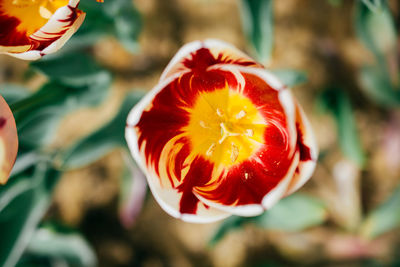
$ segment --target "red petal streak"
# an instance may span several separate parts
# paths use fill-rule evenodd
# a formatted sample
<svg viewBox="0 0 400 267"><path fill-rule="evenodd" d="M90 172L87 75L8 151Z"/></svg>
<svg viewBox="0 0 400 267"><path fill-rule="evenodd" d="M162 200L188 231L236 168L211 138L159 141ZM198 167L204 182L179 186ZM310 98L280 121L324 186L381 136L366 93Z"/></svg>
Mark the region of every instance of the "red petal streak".
<svg viewBox="0 0 400 267"><path fill-rule="evenodd" d="M17 46L30 45L30 48L26 51L33 50L37 50L41 51L65 34L74 23L80 14L84 13L83 12L73 7L67 6L72 11L68 18L57 20L63 23L67 23L59 32L55 33L49 33L41 31L41 34L49 35L45 38L35 36L35 33L30 36L27 36L26 32L17 32L16 30L17 26L21 23L19 19L5 15L6 14L0 14L0 46Z"/></svg>
<svg viewBox="0 0 400 267"><path fill-rule="evenodd" d="M288 132L285 113L279 101L278 92L272 88L256 75L242 73L246 85L241 88L235 74L218 69L207 70L208 66L224 62L229 63L229 59L219 56L215 59L207 48L202 48L192 54L192 59L185 59L185 66L194 70L183 74L180 78L176 79L159 92L148 107L144 110L139 121L135 127L138 134L138 142L140 150L146 160L147 167L153 169L160 179L161 187L166 186L163 181L169 181L171 187L182 193L180 204L180 213L186 213L195 214L199 201L194 192L211 201L225 205L261 204L263 197L275 187L285 176L290 166L294 155L290 153ZM191 154L191 145L183 130L188 125L190 118L190 111L200 93L223 89L226 85L248 97L257 108L267 123L259 127L265 127L264 144L248 160L232 166L217 173L214 164L201 156ZM238 62L243 65L250 64L246 62ZM159 177L165 173L168 177Z"/></svg>
<svg viewBox="0 0 400 267"><path fill-rule="evenodd" d="M198 72L205 71L209 67L216 64L235 64L245 66L259 66L256 62L244 59L239 59L235 60L230 58L222 53L219 54L216 59L208 48L202 48L192 53L190 58L186 58L183 62L184 66L190 69L194 72Z"/></svg>
<svg viewBox="0 0 400 267"><path fill-rule="evenodd" d="M193 189L196 187L200 187L204 186L210 179L214 166L206 160L201 157L196 157L190 165L190 168L182 184L177 187L178 192L182 192L182 196L180 202L180 211L183 215L183 213L196 214L197 206L199 200L194 194Z"/></svg>
<svg viewBox="0 0 400 267"><path fill-rule="evenodd" d="M300 161L305 161L312 160L310 148L304 144L304 140L302 130L301 132L301 128L298 123L296 123L297 133L298 133L297 140L297 145L299 149L300 155Z"/></svg>
<svg viewBox="0 0 400 267"><path fill-rule="evenodd" d="M38 46L38 42L30 39L25 33L17 32L16 29L19 24L20 24L20 20L14 17L10 17L6 15L2 14L0 14L0 45L3 46L16 46L31 45L32 47L36 47Z"/></svg>

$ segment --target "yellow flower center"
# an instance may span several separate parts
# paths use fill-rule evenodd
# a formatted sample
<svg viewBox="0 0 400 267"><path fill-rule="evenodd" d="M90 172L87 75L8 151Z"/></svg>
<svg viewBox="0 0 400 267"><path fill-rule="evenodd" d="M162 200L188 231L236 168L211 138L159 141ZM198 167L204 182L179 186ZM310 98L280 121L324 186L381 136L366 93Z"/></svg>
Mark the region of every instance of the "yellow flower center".
<svg viewBox="0 0 400 267"><path fill-rule="evenodd" d="M3 0L0 4L0 12L8 16L17 18L20 22L16 29L19 32L24 33L28 36L32 34L46 24L49 19L54 13L57 9L68 4L69 0Z"/></svg>
<svg viewBox="0 0 400 267"><path fill-rule="evenodd" d="M191 142L193 153L202 155L218 166L218 165L229 166L239 163L249 158L263 143L263 138L266 125L265 121L251 100L239 93L231 90L227 87L219 90L200 94L195 103L194 107L189 111L191 115L189 123L185 130Z"/></svg>

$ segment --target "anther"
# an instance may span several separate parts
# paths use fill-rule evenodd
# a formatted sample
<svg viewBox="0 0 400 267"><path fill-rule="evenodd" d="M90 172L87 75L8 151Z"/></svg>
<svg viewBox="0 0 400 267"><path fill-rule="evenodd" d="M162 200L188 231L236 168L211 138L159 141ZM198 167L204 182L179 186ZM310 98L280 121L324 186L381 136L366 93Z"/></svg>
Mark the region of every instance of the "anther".
<svg viewBox="0 0 400 267"><path fill-rule="evenodd" d="M233 163L237 160L239 153L239 149L232 141L232 150L231 155L230 159L231 157L231 162Z"/></svg>
<svg viewBox="0 0 400 267"><path fill-rule="evenodd" d="M214 143L212 143L206 152L206 155L209 157L212 155L215 150L216 146L216 144Z"/></svg>
<svg viewBox="0 0 400 267"><path fill-rule="evenodd" d="M238 120L244 117L245 117L246 113L244 110L242 110L236 115L236 119L238 119Z"/></svg>
<svg viewBox="0 0 400 267"><path fill-rule="evenodd" d="M199 123L202 128L206 128L206 129L211 127L207 127L207 126L204 121L200 121Z"/></svg>
<svg viewBox="0 0 400 267"><path fill-rule="evenodd" d="M247 129L245 135L251 137L254 135L254 131L251 129Z"/></svg>

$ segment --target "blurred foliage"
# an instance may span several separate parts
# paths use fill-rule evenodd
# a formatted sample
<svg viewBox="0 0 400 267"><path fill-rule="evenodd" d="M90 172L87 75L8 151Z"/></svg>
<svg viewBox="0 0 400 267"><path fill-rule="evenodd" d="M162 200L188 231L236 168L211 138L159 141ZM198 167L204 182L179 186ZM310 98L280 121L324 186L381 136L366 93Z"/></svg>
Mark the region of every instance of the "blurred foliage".
<svg viewBox="0 0 400 267"><path fill-rule="evenodd" d="M79 30L66 45L71 48L90 46L102 38L110 35L116 37L121 43L127 51L133 52L137 52L138 48L137 39L142 27L142 22L140 14L130 0L115 0L111 1L104 1L104 3L100 4L93 1L81 1L79 8L86 12L86 17L85 21Z"/></svg>
<svg viewBox="0 0 400 267"><path fill-rule="evenodd" d="M398 43L397 38L398 34L396 31L394 19L386 0L359 0L356 4L355 28L358 38L365 47L370 50L374 57L375 61L372 65L367 65L362 67L359 72L359 77L360 83L365 92L370 98L373 101L385 108L395 107L400 105L400 79L399 60Z"/></svg>
<svg viewBox="0 0 400 267"><path fill-rule="evenodd" d="M361 227L361 235L369 239L372 239L377 237L400 226L400 187L398 187L388 199L376 209L371 212L367 217L363 223Z"/></svg>
<svg viewBox="0 0 400 267"><path fill-rule="evenodd" d="M350 99L346 92L339 88L328 88L318 97L318 105L323 111L331 113L335 120L337 128L337 140L344 155L355 163L360 167L364 167L366 160L366 154L361 146L356 124Z"/></svg>
<svg viewBox="0 0 400 267"><path fill-rule="evenodd" d="M65 260L69 265L79 267L93 267L97 265L97 260L93 250L84 238L80 234L75 232L65 233L57 232L47 227L42 227L37 229L29 243L26 250L26 255L33 255L37 257L56 259L60 260L61 259Z"/></svg>
<svg viewBox="0 0 400 267"><path fill-rule="evenodd" d="M277 230L290 232L301 231L308 228L319 225L325 222L327 218L327 210L325 205L318 199L305 195L297 193L287 197L281 200L269 210L265 211L262 215L254 217L244 217L232 216L222 222L221 224L210 241L210 245L214 245L217 243L229 232L242 227L244 224L251 223L259 227L271 230Z"/></svg>
<svg viewBox="0 0 400 267"><path fill-rule="evenodd" d="M125 133L126 119L130 110L141 98L144 94L144 92L132 92L126 96L124 101L121 106L119 111L113 119L102 127L71 146L60 153L58 160L62 163L61 167L64 169L70 169L79 168L88 165L101 158L111 151L119 147L126 147L126 142L124 136Z"/></svg>
<svg viewBox="0 0 400 267"><path fill-rule="evenodd" d="M276 70L271 70L271 72L277 76L286 86L291 87L304 83L307 81L307 76L306 72L297 70L283 69L280 69Z"/></svg>
<svg viewBox="0 0 400 267"><path fill-rule="evenodd" d="M140 98L143 94L133 93L127 96L118 114L106 125L92 134L84 137L71 146L60 151L54 151L48 147L53 141L61 120L68 114L85 107L96 107L107 98L113 79L111 72L98 64L91 54L90 49L99 39L110 35L116 37L127 50L133 52L137 50L137 38L141 28L141 17L130 0L113 0L100 4L93 1L81 1L80 7L88 14L82 27L63 50L54 55L48 56L39 61L31 63L26 78L31 79L38 71L47 77L47 81L33 92L19 85L13 84L2 84L0 91L12 109L18 129L20 149L9 183L0 188L0 266L6 267L23 266L96 266L96 256L88 243L77 233L61 233L58 229L38 228L51 202L51 197L58 180L67 169L85 166L104 156L107 152L125 145L124 140L125 121L129 110Z"/></svg>
<svg viewBox="0 0 400 267"><path fill-rule="evenodd" d="M0 266L7 267L15 266L30 240L38 224L47 210L51 200L52 192L61 174L60 172L52 168L48 162L41 162L33 169L31 177L26 174L13 178L10 182L0 189L1 202L4 206L0 211Z"/></svg>
<svg viewBox="0 0 400 267"><path fill-rule="evenodd" d="M242 0L242 4L241 13L242 18L243 30L250 44L253 49L255 56L261 63L266 64L270 60L273 47L273 0Z"/></svg>

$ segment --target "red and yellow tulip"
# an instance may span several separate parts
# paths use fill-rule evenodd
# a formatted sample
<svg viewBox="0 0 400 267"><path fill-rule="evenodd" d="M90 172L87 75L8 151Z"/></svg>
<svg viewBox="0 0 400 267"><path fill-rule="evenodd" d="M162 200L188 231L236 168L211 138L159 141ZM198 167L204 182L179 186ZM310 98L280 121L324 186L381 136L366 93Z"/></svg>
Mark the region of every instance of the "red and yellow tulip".
<svg viewBox="0 0 400 267"><path fill-rule="evenodd" d="M86 14L76 8L81 0L0 0L0 53L5 53L21 59L32 60L38 59L44 55L55 52L62 47L65 43L81 25Z"/></svg>
<svg viewBox="0 0 400 267"><path fill-rule="evenodd" d="M290 90L261 65L229 44L214 40L201 41L186 44L170 62L157 85L132 109L127 120L126 137L133 156L146 175L153 194L163 209L171 215L189 222L210 222L224 218L232 214L244 216L255 216L274 205L279 199L299 189L311 176L316 164L317 148L310 125L303 111L291 94Z"/></svg>
<svg viewBox="0 0 400 267"><path fill-rule="evenodd" d="M0 185L6 183L15 161L17 155L18 147L18 142L17 131L15 121L12 113L9 107L3 98L0 95Z"/></svg>

